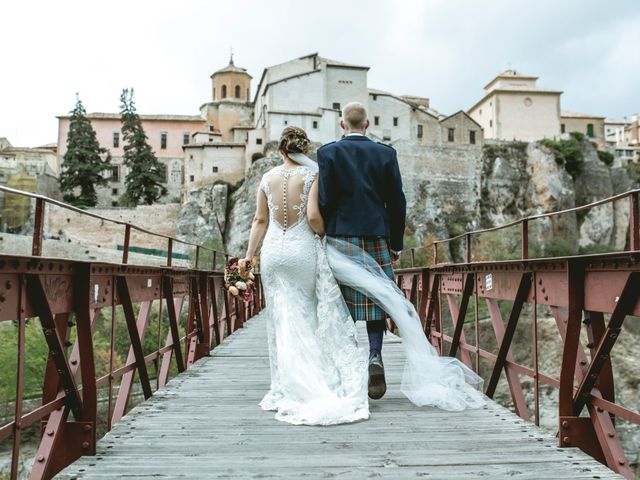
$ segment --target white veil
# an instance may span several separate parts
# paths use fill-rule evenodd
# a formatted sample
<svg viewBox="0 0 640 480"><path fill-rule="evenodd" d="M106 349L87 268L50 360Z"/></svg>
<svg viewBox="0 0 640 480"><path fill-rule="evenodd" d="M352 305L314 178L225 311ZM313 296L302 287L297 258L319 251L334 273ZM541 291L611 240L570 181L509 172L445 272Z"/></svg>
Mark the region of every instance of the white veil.
<svg viewBox="0 0 640 480"><path fill-rule="evenodd" d="M428 341L425 335L417 312L398 287L383 271L373 258L350 243L334 238L325 237L322 241L326 248L326 256L319 256L319 261L326 258L333 274L338 283L349 286L361 292L371 299L389 314L399 329L406 358L401 387L402 391L411 402L419 406L430 405L446 410L456 411L483 406L486 402L482 393L483 379L456 358L439 356L436 350ZM317 172L318 164L305 155L297 153L287 154L292 160Z"/></svg>

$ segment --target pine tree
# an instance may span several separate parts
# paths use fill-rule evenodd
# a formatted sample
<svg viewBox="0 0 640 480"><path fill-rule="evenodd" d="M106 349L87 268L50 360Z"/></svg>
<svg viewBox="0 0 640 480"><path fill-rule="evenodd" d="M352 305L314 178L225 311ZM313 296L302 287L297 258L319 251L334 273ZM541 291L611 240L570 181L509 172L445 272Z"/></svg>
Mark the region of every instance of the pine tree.
<svg viewBox="0 0 640 480"><path fill-rule="evenodd" d="M132 204L137 205L141 203L152 204L167 193L166 188L162 185L165 166L158 160L147 141L147 137L143 129L139 115L137 114L133 98L134 93L133 89L123 89L120 99L121 107L122 130L124 143L124 155L123 162L129 169L125 180L126 196Z"/></svg>
<svg viewBox="0 0 640 480"><path fill-rule="evenodd" d="M65 201L80 207L96 206L97 202L96 187L107 185L108 181L103 175L104 171L110 168L111 158L107 149L100 146L90 121L86 116L86 111L77 94L76 97L76 104L71 113L69 131L67 137L67 149L63 158L62 169L59 180L59 185ZM79 195L75 194L79 187Z"/></svg>

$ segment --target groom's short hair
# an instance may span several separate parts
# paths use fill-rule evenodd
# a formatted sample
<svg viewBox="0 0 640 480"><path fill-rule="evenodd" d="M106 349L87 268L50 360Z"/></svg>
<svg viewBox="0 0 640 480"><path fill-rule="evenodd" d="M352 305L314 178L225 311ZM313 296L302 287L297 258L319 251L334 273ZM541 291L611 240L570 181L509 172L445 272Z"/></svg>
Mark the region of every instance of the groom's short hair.
<svg viewBox="0 0 640 480"><path fill-rule="evenodd" d="M365 128L367 119L367 111L363 104L359 102L350 102L344 106L342 113L343 121L347 129L352 130L362 130Z"/></svg>

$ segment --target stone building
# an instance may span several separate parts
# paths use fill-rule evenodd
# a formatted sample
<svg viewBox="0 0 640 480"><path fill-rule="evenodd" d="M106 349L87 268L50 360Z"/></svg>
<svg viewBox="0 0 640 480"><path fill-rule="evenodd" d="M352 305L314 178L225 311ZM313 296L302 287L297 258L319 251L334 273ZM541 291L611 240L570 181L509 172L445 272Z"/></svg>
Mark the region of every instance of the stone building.
<svg viewBox="0 0 640 480"><path fill-rule="evenodd" d="M469 115L462 110L454 114L441 120L440 121L443 142L447 144L458 144L481 145L484 143L484 137L482 127Z"/></svg>
<svg viewBox="0 0 640 480"><path fill-rule="evenodd" d="M219 181L234 183L242 179L255 160L272 151L283 129L290 125L304 127L313 143L320 144L338 140L342 134L339 124L342 107L348 102L359 101L368 108L370 123L368 134L374 140L393 144L397 142L413 142L417 145L482 144L484 137L480 124L462 111L448 118L430 107L428 97L402 96L368 87L367 75L370 67L332 60L313 53L264 69L251 99L252 77L245 69L236 65L232 56L227 66L211 74L210 100L200 105L200 116L154 115L141 115L143 126L155 153L166 166L166 183L169 193L163 200L186 199L191 191ZM119 114L98 113L89 115L101 145L109 149L113 159L110 186L99 190L99 206L115 206L124 191L124 180L127 173L123 167ZM60 116L58 142L60 159L65 153L69 116Z"/></svg>
<svg viewBox="0 0 640 480"><path fill-rule="evenodd" d="M514 70L506 70L497 76L484 87L486 95L468 110L469 115L483 128L485 139L514 140L533 141L545 138L554 138L560 134L560 101L561 91L538 87L537 83L538 77L522 74Z"/></svg>
<svg viewBox="0 0 640 480"><path fill-rule="evenodd" d="M59 169L55 145L47 145L35 148L15 147L3 136L0 140L0 185L34 193L38 193L56 199L60 198L57 177ZM32 202L29 198L0 192L0 231L18 231L28 222L32 212Z"/></svg>
<svg viewBox="0 0 640 480"><path fill-rule="evenodd" d="M599 148L605 147L605 117L581 113L563 111L561 114L561 133L567 133L576 132L584 134L588 138Z"/></svg>
<svg viewBox="0 0 640 480"><path fill-rule="evenodd" d="M156 156L165 167L164 184L168 192L159 202L165 203L180 198L184 181L184 155L183 146L190 144L195 133L206 129L206 123L199 115L139 115L149 143ZM91 113L87 115L96 133L98 141L101 146L108 149L112 157L111 171L107 172L109 186L97 188L99 207L117 206L119 199L125 192L125 180L128 168L123 164L124 144L121 129L121 118L119 113ZM57 117L59 121L58 136L58 160L61 164L65 153L70 120L69 115Z"/></svg>

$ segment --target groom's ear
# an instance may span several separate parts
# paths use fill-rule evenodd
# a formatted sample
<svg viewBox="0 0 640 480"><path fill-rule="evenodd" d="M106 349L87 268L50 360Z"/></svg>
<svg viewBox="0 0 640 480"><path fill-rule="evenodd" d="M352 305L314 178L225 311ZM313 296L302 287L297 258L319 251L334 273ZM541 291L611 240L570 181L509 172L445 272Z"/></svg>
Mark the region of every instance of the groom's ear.
<svg viewBox="0 0 640 480"><path fill-rule="evenodd" d="M369 128L370 124L369 120L367 119L365 123L364 131L365 130L367 130Z"/></svg>
<svg viewBox="0 0 640 480"><path fill-rule="evenodd" d="M344 123L343 119L342 121L341 119L339 124L341 129L346 130Z"/></svg>

